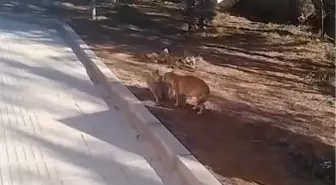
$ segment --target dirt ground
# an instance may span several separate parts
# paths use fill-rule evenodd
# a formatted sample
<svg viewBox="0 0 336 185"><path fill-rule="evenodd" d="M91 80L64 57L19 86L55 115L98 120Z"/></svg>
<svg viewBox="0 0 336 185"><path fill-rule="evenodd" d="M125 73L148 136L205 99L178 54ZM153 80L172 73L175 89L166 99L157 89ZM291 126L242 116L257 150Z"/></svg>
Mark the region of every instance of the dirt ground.
<svg viewBox="0 0 336 185"><path fill-rule="evenodd" d="M150 111L224 184L241 185L301 185L334 184L335 130L335 91L333 83L335 75L334 68L334 45L320 40L298 27L259 23L221 13L216 16L212 26L204 33L198 33L189 39L182 34L183 22L176 4L168 2L138 1L116 8L101 8L97 10L102 19L98 21L90 21L90 14L85 2L72 0L72 1L44 14L51 14L69 23L137 97L145 102L155 99L146 87L142 73L157 69L163 73L170 70L167 66L148 62L143 55L149 52L159 52L167 46L173 54L179 56L185 51L202 56L205 61L199 62L195 70L177 69L179 74L189 74L202 78L209 84L211 91L211 99L206 103L207 109L203 115L198 115L189 107L175 108L172 102L164 102L162 106L147 106Z"/></svg>

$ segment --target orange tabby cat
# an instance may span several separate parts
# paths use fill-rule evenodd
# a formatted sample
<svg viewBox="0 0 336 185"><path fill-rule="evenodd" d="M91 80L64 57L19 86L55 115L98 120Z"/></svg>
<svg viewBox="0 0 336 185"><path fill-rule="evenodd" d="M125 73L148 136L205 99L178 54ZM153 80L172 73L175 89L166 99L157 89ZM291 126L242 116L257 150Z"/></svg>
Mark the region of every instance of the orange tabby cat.
<svg viewBox="0 0 336 185"><path fill-rule="evenodd" d="M157 70L150 73L146 76L146 83L148 87L154 96L155 98L156 104L159 105L160 101L164 99L171 99L171 94L169 86L170 85L162 80L162 75L160 75L159 70Z"/></svg>
<svg viewBox="0 0 336 185"><path fill-rule="evenodd" d="M183 99L184 99L188 97L195 97L197 100L197 102L193 109L197 109L197 108L201 109L196 113L201 114L205 108L204 104L207 100L209 96L210 92L210 89L208 85L202 80L196 77L188 75L185 76L179 75L171 71L172 72L168 72L163 75L163 81L167 82L170 86L172 90L172 95L171 97L175 96L176 101L175 106L179 106L182 98Z"/></svg>

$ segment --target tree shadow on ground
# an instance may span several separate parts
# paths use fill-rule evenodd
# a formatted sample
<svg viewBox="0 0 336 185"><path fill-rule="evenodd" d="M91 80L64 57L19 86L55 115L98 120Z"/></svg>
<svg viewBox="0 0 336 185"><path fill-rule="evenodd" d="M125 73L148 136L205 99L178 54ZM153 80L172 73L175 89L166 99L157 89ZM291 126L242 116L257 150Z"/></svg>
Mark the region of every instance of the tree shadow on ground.
<svg viewBox="0 0 336 185"><path fill-rule="evenodd" d="M286 184L290 181L294 184L304 184L308 181L295 180L289 177L294 170L296 175L311 179L327 179L330 177L320 177L315 164L323 160L317 159L313 156L329 156L325 153L334 154L334 147L324 144L312 137L304 136L276 126L275 122L282 120L282 125L302 124L302 119L311 124L312 115L298 114L285 114L286 119L282 119L283 114L275 114L264 110L260 110L243 102L237 102L218 97L212 97L213 101L225 108L222 112L209 110L204 116L195 116L195 111L189 111L189 107L170 111L154 107L147 106L203 163L208 165L217 173L225 177L236 177L263 184L279 185ZM187 47L187 43L180 41L181 36L175 34L178 30L169 28L170 21L174 21L173 16L158 14L151 3L143 3L139 6L123 6L113 9L107 9L99 13L109 18L96 21L90 20L90 11L60 7L54 9L46 16L54 16L69 23L84 40L98 51L107 51L108 55L119 54L129 54L130 58L139 61L138 55L147 52L158 52L164 47L173 46L177 53ZM297 48L307 43L304 40L272 45L261 32L246 30L242 33L235 29L230 29L224 37L209 39L191 39L188 44L192 45L195 53L200 53L208 62L220 68L229 68L251 74L256 74L273 81L281 82L284 87L273 87L273 89L284 88L302 89L300 85L307 86L312 85L301 79L310 69L320 68L329 70L328 66L317 64L306 58L294 59L289 59L279 53L291 51L298 52L307 48ZM141 99L152 99L148 90L136 87L128 87ZM294 78L283 75L277 75L273 73L288 74L300 78ZM275 51L276 55L266 54L262 52ZM153 15L144 10L152 9ZM131 61L124 64L130 66ZM334 95L331 90L327 94ZM331 160L334 157L325 157ZM255 170L261 168L260 172ZM137 18L133 19L129 15ZM168 102L167 107L171 106ZM109 66L113 69L113 65Z"/></svg>
<svg viewBox="0 0 336 185"><path fill-rule="evenodd" d="M114 43L121 46L127 46L131 50L137 51L139 47L144 47L144 51L147 48L153 49L157 49L157 47L161 48L165 45L169 45L173 42L175 42L179 39L177 34L178 30L177 28L164 21L165 17L160 15L150 15L157 18L156 22L152 19L148 19L148 15L146 15L135 8L125 5L115 10L108 12L106 16L110 18L106 20L102 20L98 22L89 22L86 20L81 20L75 21L69 24L75 24L75 27L83 27L89 25L91 26L81 31L79 29L79 34L86 39L92 44L102 45L107 44ZM98 32L100 34L91 34Z"/></svg>
<svg viewBox="0 0 336 185"><path fill-rule="evenodd" d="M6 12L12 12L14 13L38 15L40 17L47 17L54 16L58 9L61 9L68 14L72 13L73 16L77 13L84 12L77 9L75 13L71 8L71 7L88 5L88 3L78 1L75 2L74 0L70 3L67 1L59 0L51 1L45 0L47 1L31 0L3 0L0 6L0 10ZM67 4L62 4L65 3Z"/></svg>
<svg viewBox="0 0 336 185"><path fill-rule="evenodd" d="M258 1L244 0L236 3L229 11L233 14L237 16L241 16L245 17L250 20L261 22L266 22L266 23L270 22L277 23L290 23L294 24L298 22L297 18L299 13L297 10L299 9L299 5L298 1L266 1L260 0Z"/></svg>
<svg viewBox="0 0 336 185"><path fill-rule="evenodd" d="M181 40L180 30L179 28L184 22L175 15L179 15L178 10L164 6L161 3L145 2L136 7L131 4L122 4L117 7L102 7L98 8L98 16L103 18L96 21L92 21L89 1L79 3L78 1L67 1L68 4L63 5L64 1L55 1L56 6L48 6L44 5L40 2L32 0L22 1L7 0L0 8L3 11L15 13L26 13L46 17L53 17L64 21L70 24L83 39L91 45L110 46L117 45L120 47L114 48L114 52L124 52L135 53L147 51L150 52L156 51L160 48L168 47ZM39 12L34 10L39 8Z"/></svg>
<svg viewBox="0 0 336 185"><path fill-rule="evenodd" d="M194 44L193 52L199 54L208 62L219 67L231 68L243 71L247 73L252 73L259 74L268 78L285 83L297 83L311 86L315 84L322 94L323 94L335 97L335 88L332 83L333 79L335 79L335 65L334 61L323 59L316 60L316 56L320 53L315 53L318 51L313 51L305 46L312 41L301 39L293 39L292 41L281 43L272 42L268 36L259 31L228 31L222 36L212 37L199 37L198 43ZM327 83L318 83L321 81L330 81ZM312 81L308 81L307 78L312 78ZM322 77L325 73L327 77ZM313 73L318 75L312 75Z"/></svg>
<svg viewBox="0 0 336 185"><path fill-rule="evenodd" d="M75 147L72 143L70 146L50 139L51 138L65 137L70 136L48 130L49 136L45 137L32 134L23 130L12 127L11 126L7 131L12 132L19 136L23 140L27 141L37 148L44 148L43 153L47 159L52 158L56 163L52 165L46 160L49 170L61 170L65 167L67 171L59 171L64 176L57 176L56 178L64 177L61 179L52 179L56 182L57 181L64 183L70 180L69 176L74 180L79 177L81 182L85 177L86 182L96 183L99 182L104 183L115 182L116 180L121 183L128 183L141 182L147 184L157 183L156 181L145 175L148 172L146 167L141 167L142 173L136 173L140 168L134 165L131 165L113 156L106 154L112 154L111 150L105 154L101 151L92 150L92 154L82 149L78 144ZM31 179L35 179L35 177L48 179L50 174L53 178L56 174L51 173L55 171L50 171L51 174L39 173L35 174L30 171L29 176ZM129 156L129 151L112 144L109 146L117 151ZM94 140L82 135L82 137L88 139L91 148L94 143L98 145L103 143L103 141L98 139ZM13 182L20 181L14 177ZM44 122L40 124L49 124L50 122L46 123ZM22 173L22 169L17 169ZM39 151L34 151L37 152L43 152Z"/></svg>
<svg viewBox="0 0 336 185"><path fill-rule="evenodd" d="M312 184L321 181L327 184L334 184L334 161L335 149L333 146L327 145L313 137L304 136L276 126L271 123L282 121L284 125L305 120L309 120L313 119L312 115L295 115L289 114L283 115L266 112L243 103L235 102L218 97L212 96L210 101L215 101L227 109L221 112L210 110L205 111L204 115L198 115L192 110L190 105L180 108L174 107L172 101L161 102L161 106L146 106L203 164L218 174L223 177L240 178L250 182L273 185L292 184L305 184L306 182L288 177L295 175L305 179L311 179ZM148 100L155 101L148 89L132 86L127 87L142 101ZM322 163L328 163L330 167L323 167ZM258 174L254 171L258 169ZM287 118L282 120L283 117Z"/></svg>

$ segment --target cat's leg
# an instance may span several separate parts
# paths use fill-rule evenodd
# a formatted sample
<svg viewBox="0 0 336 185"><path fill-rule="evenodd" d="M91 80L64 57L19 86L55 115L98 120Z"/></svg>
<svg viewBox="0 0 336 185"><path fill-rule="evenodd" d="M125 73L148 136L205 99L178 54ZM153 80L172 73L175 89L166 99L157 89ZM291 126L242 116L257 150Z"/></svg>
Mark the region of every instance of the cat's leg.
<svg viewBox="0 0 336 185"><path fill-rule="evenodd" d="M164 83L162 85L163 92L162 90L162 99L164 100L168 100L172 99L171 94L171 89L168 84Z"/></svg>
<svg viewBox="0 0 336 185"><path fill-rule="evenodd" d="M157 93L153 93L155 98L156 105L159 105L160 101L159 97L155 94Z"/></svg>
<svg viewBox="0 0 336 185"><path fill-rule="evenodd" d="M180 96L181 96L179 92L179 89L177 84L173 84L172 87L172 93L175 97L176 103L175 101L175 106L179 106L180 104Z"/></svg>
<svg viewBox="0 0 336 185"><path fill-rule="evenodd" d="M171 99L173 99L174 95L174 93L172 89L171 85L167 85L167 93L169 101Z"/></svg>
<svg viewBox="0 0 336 185"><path fill-rule="evenodd" d="M186 100L187 96L183 94L181 94L179 98L180 102L181 105L184 106L187 104Z"/></svg>
<svg viewBox="0 0 336 185"><path fill-rule="evenodd" d="M149 88L153 95L155 99L156 105L160 104L159 103L159 98L155 89L155 86L150 85Z"/></svg>
<svg viewBox="0 0 336 185"><path fill-rule="evenodd" d="M180 94L176 93L175 94L175 101L176 99L175 105L176 107L180 105Z"/></svg>
<svg viewBox="0 0 336 185"><path fill-rule="evenodd" d="M197 106L201 109L196 113L198 114L202 114L204 109L205 109L205 105L206 104L202 103L199 105Z"/></svg>
<svg viewBox="0 0 336 185"><path fill-rule="evenodd" d="M157 93L157 98L156 105L159 105L160 103L164 98L164 93L163 89L159 88L161 89L157 89L156 95Z"/></svg>
<svg viewBox="0 0 336 185"><path fill-rule="evenodd" d="M197 101L196 105L192 108L195 110L198 108L201 109L196 113L198 114L202 114L204 109L205 109L205 105L204 102L205 104L205 99L201 98L198 98Z"/></svg>

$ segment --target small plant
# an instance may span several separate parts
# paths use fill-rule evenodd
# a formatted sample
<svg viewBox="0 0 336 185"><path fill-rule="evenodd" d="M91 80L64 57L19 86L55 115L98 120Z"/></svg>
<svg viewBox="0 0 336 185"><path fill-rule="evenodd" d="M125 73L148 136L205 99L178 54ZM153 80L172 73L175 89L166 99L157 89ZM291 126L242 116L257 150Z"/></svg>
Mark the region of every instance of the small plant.
<svg viewBox="0 0 336 185"><path fill-rule="evenodd" d="M336 56L335 52L335 48L330 48L332 49L327 49L325 54L325 58L330 61L335 62L335 54Z"/></svg>
<svg viewBox="0 0 336 185"><path fill-rule="evenodd" d="M162 53L150 53L143 55L147 58L154 63L163 64L173 68L188 68L195 69L199 63L203 62L204 61L202 57L200 56L194 56L190 55L182 57L179 57L171 55L171 54L167 48L165 48L165 49L160 52Z"/></svg>
<svg viewBox="0 0 336 185"><path fill-rule="evenodd" d="M207 23L209 23L214 18L215 12L214 14L215 7L214 3L210 0L186 0L185 3L184 14L185 20L188 26L188 32L193 31L197 29L202 30L203 30Z"/></svg>

